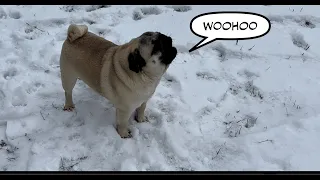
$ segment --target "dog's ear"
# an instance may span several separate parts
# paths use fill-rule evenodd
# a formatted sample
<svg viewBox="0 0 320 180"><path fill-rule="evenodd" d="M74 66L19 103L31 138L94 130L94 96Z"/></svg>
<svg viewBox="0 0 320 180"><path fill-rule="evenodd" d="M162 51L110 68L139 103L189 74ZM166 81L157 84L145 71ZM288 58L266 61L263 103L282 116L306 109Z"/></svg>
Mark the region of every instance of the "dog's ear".
<svg viewBox="0 0 320 180"><path fill-rule="evenodd" d="M146 63L142 56L141 57L140 53L138 49L135 49L134 51L130 53L128 57L129 69L137 73L141 72L143 67L147 64Z"/></svg>

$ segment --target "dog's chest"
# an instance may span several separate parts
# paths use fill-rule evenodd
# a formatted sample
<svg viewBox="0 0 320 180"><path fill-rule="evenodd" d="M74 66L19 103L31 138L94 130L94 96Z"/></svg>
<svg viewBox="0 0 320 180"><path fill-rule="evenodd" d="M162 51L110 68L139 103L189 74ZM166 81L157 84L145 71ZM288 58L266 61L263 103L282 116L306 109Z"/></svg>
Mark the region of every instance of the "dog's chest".
<svg viewBox="0 0 320 180"><path fill-rule="evenodd" d="M151 98L151 97L154 93L155 92L157 87L159 83L159 81L156 82L151 84L146 85L145 84L139 92L139 96L143 102L144 101L145 101Z"/></svg>

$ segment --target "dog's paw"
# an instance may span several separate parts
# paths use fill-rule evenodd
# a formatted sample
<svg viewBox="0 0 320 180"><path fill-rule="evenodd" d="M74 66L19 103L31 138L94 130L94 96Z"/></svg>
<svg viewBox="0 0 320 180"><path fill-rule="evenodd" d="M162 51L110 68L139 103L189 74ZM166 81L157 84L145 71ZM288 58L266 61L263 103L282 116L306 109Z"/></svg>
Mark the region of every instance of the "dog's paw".
<svg viewBox="0 0 320 180"><path fill-rule="evenodd" d="M123 130L119 130L121 129L117 128L117 131L121 138L125 139L128 138L132 138L132 134L130 130L129 129Z"/></svg>
<svg viewBox="0 0 320 180"><path fill-rule="evenodd" d="M134 118L136 122L137 121L139 123L145 122L149 122L148 117L146 116L144 116L140 118L139 118L136 114Z"/></svg>
<svg viewBox="0 0 320 180"><path fill-rule="evenodd" d="M74 110L75 106L76 105L65 105L63 109L65 111L72 112Z"/></svg>

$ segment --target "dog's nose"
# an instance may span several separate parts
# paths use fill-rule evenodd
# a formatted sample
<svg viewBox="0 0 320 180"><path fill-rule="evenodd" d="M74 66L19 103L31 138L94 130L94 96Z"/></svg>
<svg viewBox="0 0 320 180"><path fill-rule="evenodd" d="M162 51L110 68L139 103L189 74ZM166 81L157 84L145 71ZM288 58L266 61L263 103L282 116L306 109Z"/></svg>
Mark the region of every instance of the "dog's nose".
<svg viewBox="0 0 320 180"><path fill-rule="evenodd" d="M158 39L160 42L163 47L164 45L164 48L168 47L172 47L172 38L160 33L158 37Z"/></svg>

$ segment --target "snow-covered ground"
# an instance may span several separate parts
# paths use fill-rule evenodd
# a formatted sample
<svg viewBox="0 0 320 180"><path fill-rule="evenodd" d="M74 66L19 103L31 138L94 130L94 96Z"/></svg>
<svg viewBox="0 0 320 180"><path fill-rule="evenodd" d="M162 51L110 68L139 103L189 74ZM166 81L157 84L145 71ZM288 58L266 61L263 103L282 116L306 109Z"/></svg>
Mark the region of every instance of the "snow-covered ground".
<svg viewBox="0 0 320 180"><path fill-rule="evenodd" d="M11 170L137 170L141 171L176 170L195 170L320 170L320 157L318 153L320 146L320 29L320 6L160 6L0 6L0 170ZM131 120L130 125L133 135L132 139L121 139L115 129L115 110L109 102L95 93L79 80L74 90L74 99L76 106L76 112L63 112L64 94L60 81L59 61L61 46L66 37L67 26L71 23L89 25L89 30L119 44L124 43L146 31L158 31L172 36L178 51L178 55L164 77L147 107L146 113L150 122L139 124ZM202 39L191 32L189 26L192 18L202 13L231 10L247 11L261 14L269 18L272 24L271 31L262 38L239 41L217 41L190 53L187 51Z"/></svg>

